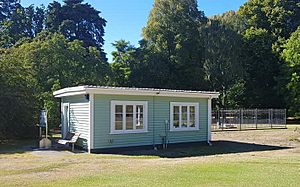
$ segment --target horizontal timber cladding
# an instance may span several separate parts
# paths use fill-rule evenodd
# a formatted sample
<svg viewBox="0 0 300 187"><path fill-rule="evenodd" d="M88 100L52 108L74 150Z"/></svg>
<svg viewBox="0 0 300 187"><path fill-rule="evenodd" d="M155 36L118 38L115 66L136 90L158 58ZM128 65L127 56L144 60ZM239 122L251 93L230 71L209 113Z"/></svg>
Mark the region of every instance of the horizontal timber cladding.
<svg viewBox="0 0 300 187"><path fill-rule="evenodd" d="M193 131L187 131L171 132L168 124L167 127L167 138L169 143L195 142L200 141L207 141L207 99L197 98L166 97L156 96L133 96L111 95L95 95L94 100L94 149L119 147L138 146L158 144L162 144L162 137L165 133L166 129L165 120L170 121L170 102L190 102L199 103L199 130ZM111 100L124 101L148 101L148 132L127 134L111 134L110 130L111 122Z"/></svg>
<svg viewBox="0 0 300 187"><path fill-rule="evenodd" d="M77 145L85 149L89 148L88 147L89 133L89 102L84 95L77 95L79 96L74 96L64 97L62 101L64 103L69 103L70 108L69 111L69 121L70 125L69 126L70 132L79 132L80 136L78 140L76 145Z"/></svg>

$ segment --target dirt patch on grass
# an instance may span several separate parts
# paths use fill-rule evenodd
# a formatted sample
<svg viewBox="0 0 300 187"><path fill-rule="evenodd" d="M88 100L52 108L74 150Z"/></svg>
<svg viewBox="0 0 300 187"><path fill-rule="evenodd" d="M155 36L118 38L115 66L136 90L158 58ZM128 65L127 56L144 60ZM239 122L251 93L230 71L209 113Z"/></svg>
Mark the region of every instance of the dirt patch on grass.
<svg viewBox="0 0 300 187"><path fill-rule="evenodd" d="M273 154L276 152L278 154L284 154L295 153L293 152L299 153L300 151L300 142L296 140L300 139L300 129L296 127L296 128L285 129L275 130L267 130L245 131L223 132L216 132L212 134L213 140L216 141L225 141L244 142L261 145L275 146L282 147L289 147L289 149L283 149L275 150L267 152L260 152L260 155L268 155Z"/></svg>

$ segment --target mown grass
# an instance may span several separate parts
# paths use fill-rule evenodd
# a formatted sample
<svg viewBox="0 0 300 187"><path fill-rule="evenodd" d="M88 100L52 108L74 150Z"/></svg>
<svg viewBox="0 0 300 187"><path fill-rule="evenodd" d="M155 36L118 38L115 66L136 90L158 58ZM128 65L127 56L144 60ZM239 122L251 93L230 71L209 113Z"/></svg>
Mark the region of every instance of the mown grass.
<svg viewBox="0 0 300 187"><path fill-rule="evenodd" d="M300 143L287 139L292 135L298 135L293 128L284 130L272 130L264 131L263 134L270 137L286 132L282 140L285 141L285 145L293 144L293 146L288 148L284 146L279 149L272 146L256 144L244 142L242 143L222 141L218 144L216 141L212 147L207 146L174 148L167 151L160 151L157 155L147 154L111 154L73 154L61 152L56 155L42 153L41 155L25 151L22 153L18 152L5 152L5 154L0 154L0 186L88 186L150 186L154 187L165 186L258 186L299 186L300 178ZM262 130L256 132L251 132L251 136L256 134L261 136ZM246 139L248 139L248 133L235 133L230 135L247 134Z"/></svg>
<svg viewBox="0 0 300 187"><path fill-rule="evenodd" d="M195 162L187 162L172 164L166 164L148 165L145 167L133 167L129 165L124 166L107 168L103 171L93 172L85 176L70 177L66 177L48 180L27 180L22 183L26 186L299 186L300 170L300 156L296 157L282 157L270 159L268 158L252 159L248 159L245 161L229 161L225 159L224 161L215 161L207 163ZM14 186L14 182L6 184ZM36 170L36 172L41 172L44 170ZM134 158L131 163L134 164Z"/></svg>
<svg viewBox="0 0 300 187"><path fill-rule="evenodd" d="M45 172L49 172L58 168L66 167L67 166L71 164L65 163L53 163L53 164L45 166L41 166L27 169L23 169L5 170L1 170L0 172L0 176L17 175L23 174L36 173Z"/></svg>
<svg viewBox="0 0 300 187"><path fill-rule="evenodd" d="M121 167L119 171L97 174L92 176L77 178L70 181L61 181L55 185L60 186L64 185L79 186L95 186L99 185L108 186L183 186L298 186L300 174L299 175L300 162L298 157L298 161L290 162L284 159L274 160L268 160L264 159L245 162L215 163L197 163L179 164L174 166L141 168L137 170L131 171Z"/></svg>

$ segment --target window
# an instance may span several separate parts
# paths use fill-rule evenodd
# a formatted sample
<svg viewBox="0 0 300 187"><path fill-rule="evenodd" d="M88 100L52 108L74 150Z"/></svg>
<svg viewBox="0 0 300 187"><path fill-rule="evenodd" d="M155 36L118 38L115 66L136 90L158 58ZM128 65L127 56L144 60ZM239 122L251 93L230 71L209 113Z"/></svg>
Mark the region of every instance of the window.
<svg viewBox="0 0 300 187"><path fill-rule="evenodd" d="M176 131L176 130L180 131L187 130L198 130L199 128L199 104L197 103L187 103L175 102L171 102L170 105L170 130L172 131Z"/></svg>
<svg viewBox="0 0 300 187"><path fill-rule="evenodd" d="M111 133L113 134L128 133L132 133L147 132L147 102L145 101L111 101Z"/></svg>

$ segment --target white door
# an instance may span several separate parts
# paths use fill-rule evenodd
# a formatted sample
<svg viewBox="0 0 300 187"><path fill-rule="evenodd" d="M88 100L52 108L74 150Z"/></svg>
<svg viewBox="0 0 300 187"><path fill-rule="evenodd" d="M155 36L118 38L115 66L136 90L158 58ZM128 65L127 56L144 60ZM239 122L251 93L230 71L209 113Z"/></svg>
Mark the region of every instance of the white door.
<svg viewBox="0 0 300 187"><path fill-rule="evenodd" d="M66 138L67 134L69 131L69 104L64 104L63 107L63 114L62 129L62 134L63 138Z"/></svg>

